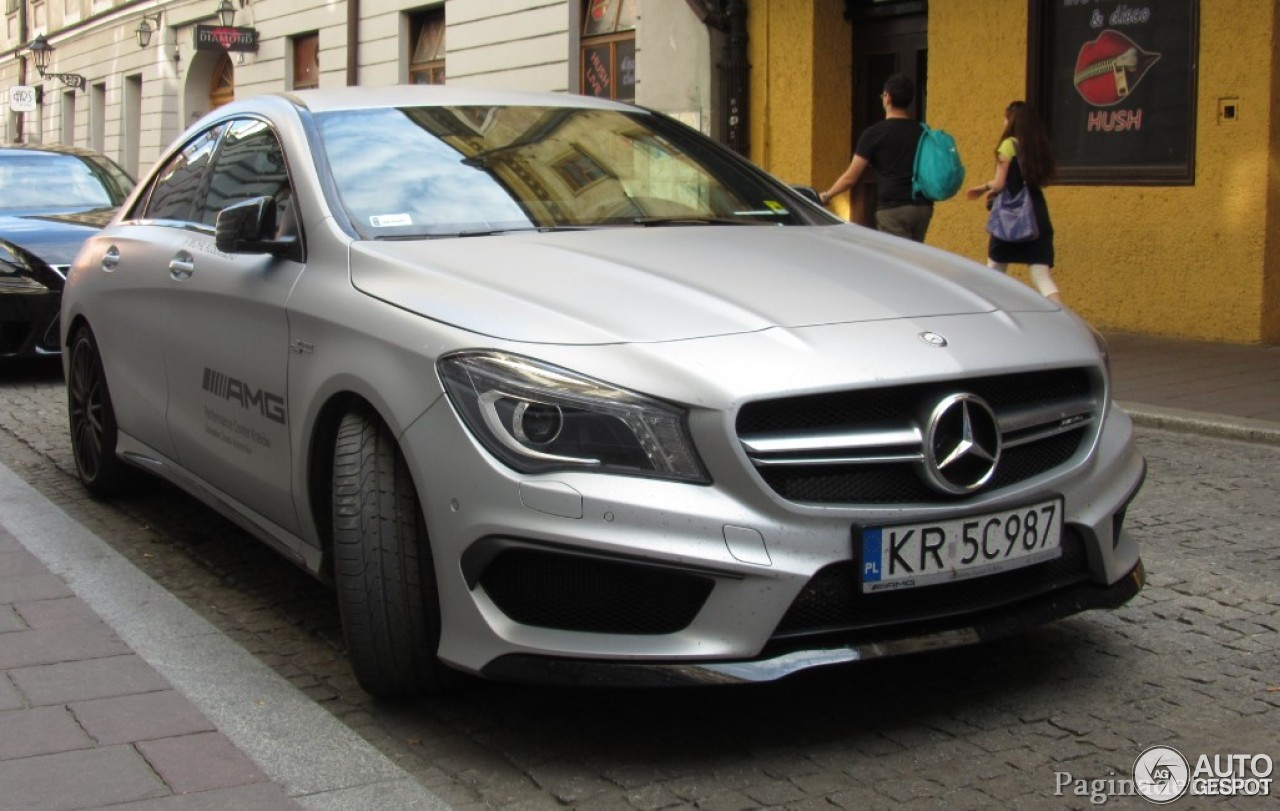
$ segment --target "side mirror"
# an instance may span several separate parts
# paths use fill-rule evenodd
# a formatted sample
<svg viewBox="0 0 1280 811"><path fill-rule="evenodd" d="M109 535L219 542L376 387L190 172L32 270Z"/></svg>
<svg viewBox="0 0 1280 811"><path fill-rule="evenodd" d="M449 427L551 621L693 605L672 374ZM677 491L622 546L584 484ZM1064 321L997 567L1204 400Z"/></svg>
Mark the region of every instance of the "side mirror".
<svg viewBox="0 0 1280 811"><path fill-rule="evenodd" d="M823 207L819 193L812 186L792 185L792 190L819 207Z"/></svg>
<svg viewBox="0 0 1280 811"><path fill-rule="evenodd" d="M219 251L230 254L243 253L266 253L279 256L294 254L297 241L293 236L277 237L277 208L274 198L262 196L231 205L219 211L215 224L215 245Z"/></svg>

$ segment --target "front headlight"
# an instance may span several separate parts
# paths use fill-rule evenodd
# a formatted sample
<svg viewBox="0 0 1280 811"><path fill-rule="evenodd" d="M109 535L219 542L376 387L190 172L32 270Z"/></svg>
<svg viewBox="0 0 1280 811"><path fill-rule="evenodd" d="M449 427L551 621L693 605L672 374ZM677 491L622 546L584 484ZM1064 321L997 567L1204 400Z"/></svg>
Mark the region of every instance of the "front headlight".
<svg viewBox="0 0 1280 811"><path fill-rule="evenodd" d="M531 473L568 469L658 477L705 484L710 481L695 451L687 429L684 409L525 357L498 352L466 351L442 357L437 364L446 393L469 429L491 453L516 470Z"/></svg>

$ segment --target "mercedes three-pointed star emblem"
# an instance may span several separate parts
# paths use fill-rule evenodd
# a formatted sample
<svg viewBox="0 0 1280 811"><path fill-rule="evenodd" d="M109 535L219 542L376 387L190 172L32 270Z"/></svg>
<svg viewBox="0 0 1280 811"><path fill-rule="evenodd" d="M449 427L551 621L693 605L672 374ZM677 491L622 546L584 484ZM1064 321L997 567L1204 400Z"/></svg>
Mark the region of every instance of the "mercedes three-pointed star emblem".
<svg viewBox="0 0 1280 811"><path fill-rule="evenodd" d="M993 477L1001 452L1001 437L994 412L983 399L973 394L960 393L944 397L933 409L926 428L924 470L926 478L933 487L949 494L971 493L984 485Z"/></svg>

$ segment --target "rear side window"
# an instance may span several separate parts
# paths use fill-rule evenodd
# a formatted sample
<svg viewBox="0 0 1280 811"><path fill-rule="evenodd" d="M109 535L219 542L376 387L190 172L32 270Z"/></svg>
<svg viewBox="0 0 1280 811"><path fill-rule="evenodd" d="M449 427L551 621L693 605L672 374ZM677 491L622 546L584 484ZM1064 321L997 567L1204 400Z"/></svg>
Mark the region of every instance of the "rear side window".
<svg viewBox="0 0 1280 811"><path fill-rule="evenodd" d="M200 196L202 181L223 125L218 125L197 136L168 162L157 175L142 216L147 219L185 221L191 221Z"/></svg>
<svg viewBox="0 0 1280 811"><path fill-rule="evenodd" d="M275 134L267 123L257 120L239 120L229 126L215 160L208 191L198 221L211 226L215 224L218 213L228 206L258 197L270 197L282 206L289 198L289 183L283 151Z"/></svg>

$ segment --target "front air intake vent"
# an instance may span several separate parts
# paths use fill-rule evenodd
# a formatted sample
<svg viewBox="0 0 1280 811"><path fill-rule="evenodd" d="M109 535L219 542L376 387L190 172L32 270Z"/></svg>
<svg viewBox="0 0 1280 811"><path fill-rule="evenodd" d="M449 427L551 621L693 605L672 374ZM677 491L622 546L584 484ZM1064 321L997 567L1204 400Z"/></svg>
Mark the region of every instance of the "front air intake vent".
<svg viewBox="0 0 1280 811"><path fill-rule="evenodd" d="M670 634L686 628L694 619L712 590L714 581L702 575L636 563L533 548L512 548L499 553L485 568L479 583L498 608L515 622L536 627L585 632L640 635Z"/></svg>

